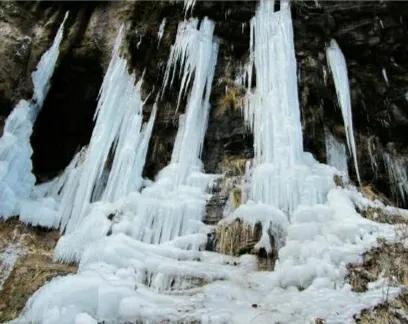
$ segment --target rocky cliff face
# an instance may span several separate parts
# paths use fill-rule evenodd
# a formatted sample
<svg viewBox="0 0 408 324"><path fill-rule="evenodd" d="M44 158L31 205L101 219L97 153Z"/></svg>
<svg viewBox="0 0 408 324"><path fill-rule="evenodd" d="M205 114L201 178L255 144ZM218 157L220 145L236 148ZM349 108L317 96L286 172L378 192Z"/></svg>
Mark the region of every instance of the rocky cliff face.
<svg viewBox="0 0 408 324"><path fill-rule="evenodd" d="M139 77L144 72L144 93L150 95L147 104L148 111L159 91L170 46L174 38L178 22L183 19L182 2L124 2L75 4L69 3L3 3L0 9L0 22L3 44L0 54L3 63L0 73L0 114L3 121L19 98L28 98L32 90L30 75L42 53L47 47L65 11L70 10L66 38L51 90L37 123L32 140L34 148L34 169L40 181L56 174L65 167L79 147L85 145L89 139L93 124L92 119L99 87L110 56L111 46L117 30L122 23L126 25L127 45L126 54ZM396 179L389 178L384 161L384 152L388 152L393 158L399 158L404 166L407 153L405 131L408 121L407 98L408 87L407 68L407 5L403 2L351 2L295 1L292 6L294 22L305 148L325 163L325 129L329 130L341 141L345 142L345 133L334 87L327 65L325 49L330 39L335 38L344 52L347 61L351 86L353 117L360 166L364 185L369 185L399 205L405 204L391 189ZM246 130L241 113L241 102L246 85L239 81L244 76L244 65L248 58L249 22L254 13L256 2L228 2L198 2L194 9L194 16L207 16L216 22L216 34L220 41L220 52L211 100L212 108L204 151L205 169L209 172L222 172L227 161L252 157L252 135ZM176 93L170 93L162 98L145 171L146 176L153 177L168 161L174 139L179 111L175 111ZM165 17L166 21L163 37L159 45L158 38L159 27ZM351 161L349 163L352 179L355 177Z"/></svg>

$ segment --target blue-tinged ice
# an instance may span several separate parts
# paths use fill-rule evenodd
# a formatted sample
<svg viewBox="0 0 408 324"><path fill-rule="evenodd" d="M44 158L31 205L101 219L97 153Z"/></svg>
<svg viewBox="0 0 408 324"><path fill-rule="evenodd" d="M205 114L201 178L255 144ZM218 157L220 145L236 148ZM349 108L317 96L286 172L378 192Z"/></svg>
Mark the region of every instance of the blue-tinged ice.
<svg viewBox="0 0 408 324"><path fill-rule="evenodd" d="M20 213L20 207L22 202L29 197L32 191L36 180L32 172L32 160L31 162L32 151L30 139L35 121L44 101L50 87L50 81L54 71L59 55L59 48L63 38L64 24L68 16L67 13L57 32L52 45L42 56L38 64L36 69L32 74L32 78L34 89L34 93L31 101L21 100L12 111L6 120L3 135L0 139L0 218L7 218Z"/></svg>

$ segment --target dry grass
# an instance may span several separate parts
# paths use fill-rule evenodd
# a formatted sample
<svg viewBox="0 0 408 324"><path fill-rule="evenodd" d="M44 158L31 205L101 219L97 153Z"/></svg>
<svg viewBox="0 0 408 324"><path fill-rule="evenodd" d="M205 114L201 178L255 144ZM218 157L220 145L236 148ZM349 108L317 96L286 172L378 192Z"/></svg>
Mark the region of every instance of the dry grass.
<svg viewBox="0 0 408 324"><path fill-rule="evenodd" d="M243 99L244 95L243 91L238 89L234 87L230 87L226 89L224 96L219 99L217 106L215 111L216 117L220 117L229 112L233 112L234 111L242 108L243 106Z"/></svg>
<svg viewBox="0 0 408 324"><path fill-rule="evenodd" d="M216 251L225 254L237 256L247 253L252 253L255 245L259 240L261 236L262 232L259 226L254 227L248 224L243 223L241 220L238 219L231 223L219 225L216 230Z"/></svg>
<svg viewBox="0 0 408 324"><path fill-rule="evenodd" d="M228 157L221 161L218 167L221 171L221 173L225 173L228 176L241 176L245 174L245 166L248 159L244 158L234 157Z"/></svg>
<svg viewBox="0 0 408 324"><path fill-rule="evenodd" d="M16 318L24 306L29 297L38 289L54 277L58 275L62 275L76 271L76 266L54 263L52 259L52 252L59 237L59 232L43 230L27 226L14 219L11 219L4 222L0 222L0 253L6 249L9 245L18 246L20 252L17 260L10 274L4 283L3 287L0 291L0 323Z"/></svg>
<svg viewBox="0 0 408 324"><path fill-rule="evenodd" d="M363 264L358 264L350 265L348 279L354 290L358 292L363 292L367 290L367 284L381 278L388 278L388 285L385 289L385 301L373 309L364 310L355 318L357 323L361 323L366 324L370 323L379 324L404 323L408 323L408 319L407 315L408 309L408 248L402 243L388 243L384 241L380 241L378 247L374 248L363 255ZM405 291L396 299L389 300L387 294L387 287L392 286L406 286ZM406 236L406 224L403 229Z"/></svg>

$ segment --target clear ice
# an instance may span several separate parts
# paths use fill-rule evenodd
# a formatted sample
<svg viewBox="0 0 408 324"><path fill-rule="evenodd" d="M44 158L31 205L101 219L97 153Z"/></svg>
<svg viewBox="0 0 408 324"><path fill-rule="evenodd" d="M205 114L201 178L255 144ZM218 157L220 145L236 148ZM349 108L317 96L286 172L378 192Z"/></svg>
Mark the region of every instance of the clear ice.
<svg viewBox="0 0 408 324"><path fill-rule="evenodd" d="M347 157L345 145L338 140L331 134L329 130L325 129L325 144L326 148L327 164L334 167L339 171L348 179L348 170Z"/></svg>
<svg viewBox="0 0 408 324"><path fill-rule="evenodd" d="M406 203L408 196L408 182L407 161L392 154L384 152L383 157L385 167L389 180L391 187L391 191L394 197L397 201L401 201L404 205Z"/></svg>

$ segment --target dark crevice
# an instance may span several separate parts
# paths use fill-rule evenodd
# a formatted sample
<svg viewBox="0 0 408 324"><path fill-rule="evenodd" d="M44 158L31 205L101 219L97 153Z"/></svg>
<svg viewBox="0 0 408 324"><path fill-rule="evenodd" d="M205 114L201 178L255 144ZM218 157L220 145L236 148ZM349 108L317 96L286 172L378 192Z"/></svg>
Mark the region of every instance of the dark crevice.
<svg viewBox="0 0 408 324"><path fill-rule="evenodd" d="M76 57L71 54L64 58L55 72L50 91L36 122L31 140L33 149L33 171L39 182L49 179L57 174L67 166L76 152L83 146L88 144L92 133L93 125L93 116L96 108L98 92L103 79L103 73L98 57Z"/></svg>

